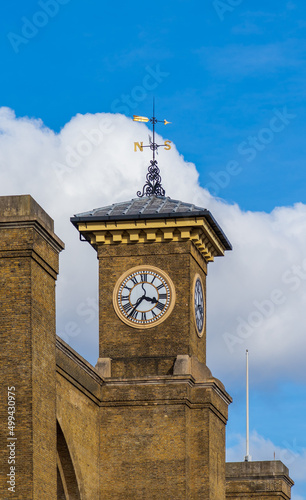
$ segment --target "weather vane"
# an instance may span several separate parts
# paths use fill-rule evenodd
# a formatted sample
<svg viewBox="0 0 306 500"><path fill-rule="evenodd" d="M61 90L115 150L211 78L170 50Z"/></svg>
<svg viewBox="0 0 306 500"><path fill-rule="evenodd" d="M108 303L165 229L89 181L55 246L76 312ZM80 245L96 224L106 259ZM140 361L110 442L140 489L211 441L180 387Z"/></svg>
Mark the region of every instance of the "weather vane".
<svg viewBox="0 0 306 500"><path fill-rule="evenodd" d="M153 141L149 134L149 145L143 145L143 142L134 142L134 151L137 151L137 147L141 151L143 151L143 148L148 147L152 150L153 157L148 168L148 172L146 176L146 182L141 193L141 191L136 192L138 197L157 195L155 196L165 196L165 190L162 188L161 181L160 171L158 167L158 163L155 158L155 154L158 154L158 148L163 146L165 150L171 150L171 141L167 140L162 144L157 144L155 141L155 126L158 122L166 124L172 123L165 120L158 120L155 116L155 104L153 99L153 114L152 118L149 118L141 116L133 115L133 120L140 122L148 122L152 123L153 127Z"/></svg>

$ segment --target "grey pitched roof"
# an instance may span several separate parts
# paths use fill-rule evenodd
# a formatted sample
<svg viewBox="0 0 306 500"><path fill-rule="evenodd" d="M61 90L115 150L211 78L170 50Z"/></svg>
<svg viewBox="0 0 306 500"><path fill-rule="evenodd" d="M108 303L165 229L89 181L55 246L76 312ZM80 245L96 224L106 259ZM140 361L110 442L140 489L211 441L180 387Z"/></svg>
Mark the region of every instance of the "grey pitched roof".
<svg viewBox="0 0 306 500"><path fill-rule="evenodd" d="M136 198L125 202L121 202L99 208L86 212L78 214L71 218L71 222L77 227L79 222L104 221L138 219L150 219L170 217L172 218L185 217L196 217L198 216L205 217L216 233L224 245L226 249L230 250L232 248L230 243L220 227L208 210L191 204L165 197L149 196L151 197Z"/></svg>

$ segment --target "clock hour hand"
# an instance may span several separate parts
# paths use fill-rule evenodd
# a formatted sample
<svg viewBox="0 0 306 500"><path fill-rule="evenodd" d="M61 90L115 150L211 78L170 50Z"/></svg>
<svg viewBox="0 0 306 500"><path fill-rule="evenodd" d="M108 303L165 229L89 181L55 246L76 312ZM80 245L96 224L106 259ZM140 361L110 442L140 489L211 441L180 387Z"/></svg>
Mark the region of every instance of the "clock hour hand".
<svg viewBox="0 0 306 500"><path fill-rule="evenodd" d="M154 296L153 298L147 297L143 297L146 301L154 303L158 302L157 301L157 300Z"/></svg>

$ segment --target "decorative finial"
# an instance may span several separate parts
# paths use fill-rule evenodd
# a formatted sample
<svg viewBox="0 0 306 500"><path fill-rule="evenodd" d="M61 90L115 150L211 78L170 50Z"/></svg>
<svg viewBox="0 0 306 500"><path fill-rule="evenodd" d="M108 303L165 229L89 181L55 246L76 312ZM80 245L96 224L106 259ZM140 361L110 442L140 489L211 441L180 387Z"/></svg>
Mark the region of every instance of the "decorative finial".
<svg viewBox="0 0 306 500"><path fill-rule="evenodd" d="M138 197L157 195L155 196L165 196L165 191L161 184L161 178L157 160L155 158L155 152L158 153L158 148L163 147L167 150L171 150L171 141L167 140L162 144L160 145L155 142L155 126L158 122L166 124L172 123L165 120L158 120L155 116L155 103L153 98L153 114L152 118L134 115L133 118L134 121L143 122L148 122L152 123L153 127L153 140L149 135L149 145L143 145L143 142L140 143L136 142L134 144L134 151L137 151L137 147L142 152L144 147L149 147L152 151L153 157L148 168L148 172L146 176L146 182L141 193L141 191L136 192Z"/></svg>

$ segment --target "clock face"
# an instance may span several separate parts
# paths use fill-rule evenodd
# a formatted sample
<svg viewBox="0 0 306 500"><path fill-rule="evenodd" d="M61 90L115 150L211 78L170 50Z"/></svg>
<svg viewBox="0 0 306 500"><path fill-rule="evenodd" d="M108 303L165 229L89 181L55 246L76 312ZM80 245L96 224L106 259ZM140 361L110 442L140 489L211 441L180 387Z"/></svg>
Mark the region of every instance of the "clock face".
<svg viewBox="0 0 306 500"><path fill-rule="evenodd" d="M171 312L174 306L175 298L175 293L174 286L170 278L161 270L152 266L137 266L122 275L117 282L113 294L113 302L115 310L120 319L130 326L137 328L152 327L163 321Z"/></svg>
<svg viewBox="0 0 306 500"><path fill-rule="evenodd" d="M204 295L202 282L200 276L196 274L194 285L194 307L195 319L197 330L198 337L202 337L204 329L204 322L205 318L204 309Z"/></svg>

